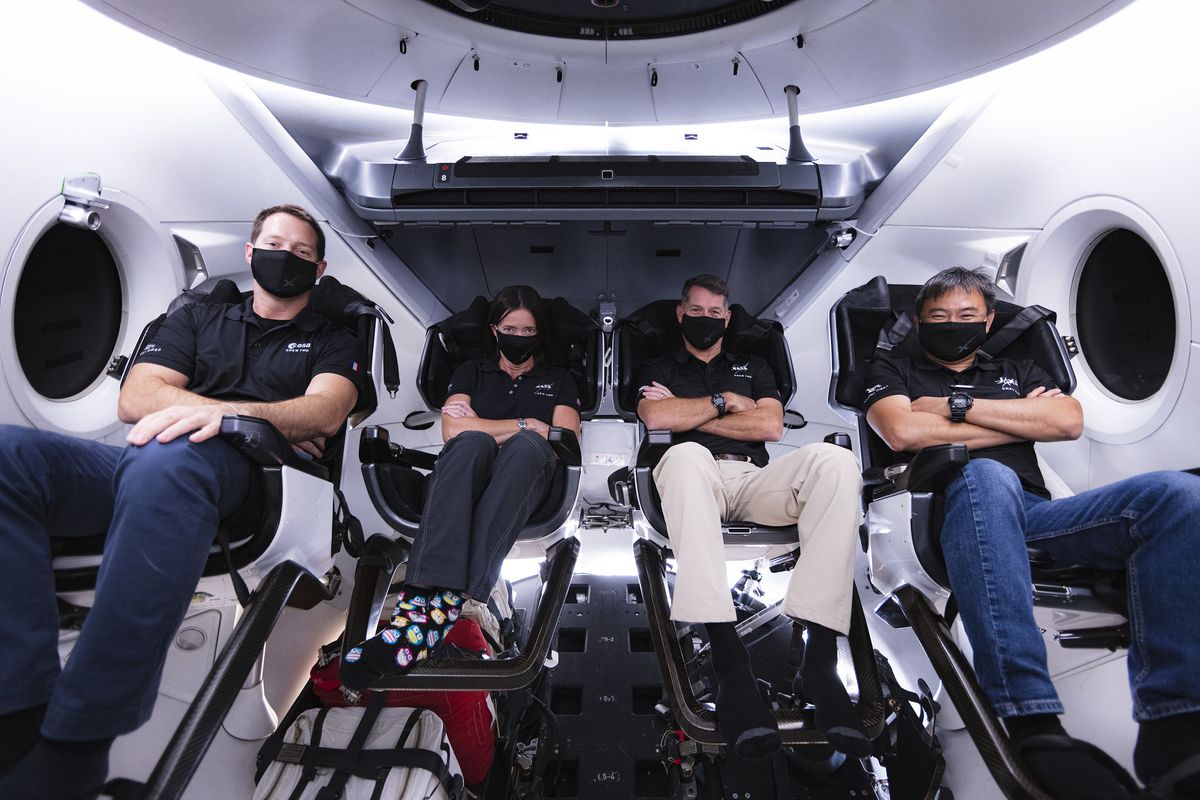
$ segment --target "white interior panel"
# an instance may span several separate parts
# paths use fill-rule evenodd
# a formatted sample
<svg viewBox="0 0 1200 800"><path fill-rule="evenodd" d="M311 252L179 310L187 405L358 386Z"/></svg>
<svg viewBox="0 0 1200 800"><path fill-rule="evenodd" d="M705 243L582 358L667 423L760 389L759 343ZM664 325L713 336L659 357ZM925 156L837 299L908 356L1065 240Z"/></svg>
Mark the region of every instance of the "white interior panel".
<svg viewBox="0 0 1200 800"><path fill-rule="evenodd" d="M984 0L945 3L934 0L879 0L825 27L806 34L806 45L835 89L847 101L863 101L924 86L953 77L960 77L1006 59L1017 41L1025 42L1020 48L1033 47L1057 35L1089 15L1111 4L1106 0L1073 0L1048 4L1037 0L1012 0L1000 3ZM922 26L910 26L914 18L924 20ZM861 47L847 46L859 41Z"/></svg>
<svg viewBox="0 0 1200 800"><path fill-rule="evenodd" d="M565 76L558 118L565 122L636 123L655 119L654 102L649 81L649 73L645 65L604 66L587 63L581 64L568 64L568 72ZM611 90L615 85L620 87L620 93Z"/></svg>
<svg viewBox="0 0 1200 800"><path fill-rule="evenodd" d="M156 0L109 0L108 4L160 33L163 37L247 69L323 90L363 96L398 54L398 42L405 32L375 17L338 0L306 0L301 4L286 0L259 0L249 3L163 3Z"/></svg>
<svg viewBox="0 0 1200 800"><path fill-rule="evenodd" d="M652 65L651 69L657 72L657 84L651 88L657 120L666 123L764 117L772 114L772 108L752 68L739 55L675 63L660 63ZM734 57L739 61L738 74L734 74Z"/></svg>
<svg viewBox="0 0 1200 800"><path fill-rule="evenodd" d="M557 117L562 84L557 78L557 64L524 57L481 50L478 54L479 69L475 69L475 54L468 54L461 61L441 99L439 107L441 111L473 115L495 102L496 97L503 97L514 118L541 119L553 119Z"/></svg>

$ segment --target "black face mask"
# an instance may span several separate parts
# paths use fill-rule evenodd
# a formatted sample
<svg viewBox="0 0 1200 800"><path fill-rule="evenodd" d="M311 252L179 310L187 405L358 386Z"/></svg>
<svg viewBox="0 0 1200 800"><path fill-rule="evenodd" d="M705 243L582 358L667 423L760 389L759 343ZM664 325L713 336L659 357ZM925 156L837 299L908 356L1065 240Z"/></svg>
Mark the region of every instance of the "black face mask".
<svg viewBox="0 0 1200 800"><path fill-rule="evenodd" d="M316 282L318 263L306 260L286 250L261 249L255 248L252 253L251 268L254 280L269 294L282 298L292 298L311 290Z"/></svg>
<svg viewBox="0 0 1200 800"><path fill-rule="evenodd" d="M919 344L932 356L944 362L955 362L963 359L970 355L982 345L987 333L985 322L953 322L927 323L921 322L918 329Z"/></svg>
<svg viewBox="0 0 1200 800"><path fill-rule="evenodd" d="M538 339L537 335L529 336L521 336L497 332L496 335L498 348L501 354L513 365L520 365L529 359L538 346Z"/></svg>
<svg viewBox="0 0 1200 800"><path fill-rule="evenodd" d="M684 315L680 323L681 332L686 341L697 350L703 351L710 348L724 336L726 319L717 317Z"/></svg>

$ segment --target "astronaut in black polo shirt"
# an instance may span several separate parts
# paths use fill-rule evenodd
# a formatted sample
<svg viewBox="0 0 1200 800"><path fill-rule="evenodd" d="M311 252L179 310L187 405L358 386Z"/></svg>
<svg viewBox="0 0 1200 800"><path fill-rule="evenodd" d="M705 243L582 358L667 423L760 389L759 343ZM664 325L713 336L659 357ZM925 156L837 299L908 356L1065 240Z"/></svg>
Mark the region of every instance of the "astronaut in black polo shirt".
<svg viewBox="0 0 1200 800"><path fill-rule="evenodd" d="M463 363L454 371L441 412L444 445L427 485L421 523L408 559L405 578L389 627L349 651L339 670L343 684L354 689L364 689L385 675L395 674L434 654L452 629L465 598L486 599L498 579L505 556L550 487L557 458L546 439L551 425L580 433L578 384L568 370L544 362L545 339L549 334L540 297L530 286L516 285L500 290L490 305L484 349L494 355Z"/></svg>
<svg viewBox="0 0 1200 800"><path fill-rule="evenodd" d="M720 520L745 520L767 525L797 525L802 546L782 605L783 612L807 627L807 642L795 689L816 706L816 724L840 751L859 757L869 755L870 744L836 672L837 636L848 632L853 588L852 572L860 515L860 471L851 451L821 442L801 447L770 463L764 441L781 439L783 410L771 368L760 358L723 351L722 342L729 319L728 286L717 276L700 275L686 281L677 311L683 338L680 351L646 362L637 379L642 392L637 412L649 429L671 429L677 439L653 472L677 565L672 619L706 624L718 683L716 715L723 738L743 757L764 758L778 749L780 740L775 720L760 698L749 664L749 656L734 627L736 616L727 582Z"/></svg>
<svg viewBox="0 0 1200 800"><path fill-rule="evenodd" d="M325 437L337 432L358 397L355 338L307 310L309 291L325 268L323 232L308 211L295 206L275 206L257 215L245 254L255 280L252 299L237 307L198 302L174 312L139 354L119 395L119 419L133 424L124 448L22 427L0 425L0 638L7 655L0 662L0 798L91 798L105 780L112 740L146 722L154 705L163 660L197 585L220 520L244 502L251 463L216 435L223 415L240 412L268 419L298 448L319 456ZM60 672L51 544L58 538L107 535L95 601L68 661Z"/></svg>
<svg viewBox="0 0 1200 800"><path fill-rule="evenodd" d="M1149 783L1200 752L1200 628L1193 619L1200 602L1200 539L1200 479L1182 472L1152 472L1062 499L1050 500L1034 452L1033 442L1077 439L1084 430L1081 404L1063 393L1037 365L978 354L993 320L994 286L983 274L953 267L930 278L916 298L917 333L924 355L877 359L869 374L863 405L871 425L895 452L910 452L939 443L966 443L972 459L945 492L945 519L939 538L961 616L973 646L975 667L986 696L1005 723L1019 756L1038 782L1055 798L1126 797L1128 777L1108 756L1087 743L1068 737L1058 718L1064 711L1048 673L1043 639L1033 615L1026 542L1033 543L1060 564L1127 570L1132 640L1128 661L1135 719L1141 724L1133 761L1140 779ZM1196 762L1184 768L1190 775L1171 796L1200 796Z"/></svg>

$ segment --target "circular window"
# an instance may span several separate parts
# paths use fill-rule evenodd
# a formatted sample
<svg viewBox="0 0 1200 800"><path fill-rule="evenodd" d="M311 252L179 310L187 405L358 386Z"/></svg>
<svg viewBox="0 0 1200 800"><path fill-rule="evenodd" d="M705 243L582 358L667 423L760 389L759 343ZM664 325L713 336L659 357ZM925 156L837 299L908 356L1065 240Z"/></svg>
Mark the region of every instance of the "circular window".
<svg viewBox="0 0 1200 800"><path fill-rule="evenodd" d="M1095 377L1108 391L1125 400L1138 401L1148 398L1161 388L1168 375L1175 347L1176 321L1173 296L1162 262L1147 241L1132 231L1120 228L1106 234L1095 243L1080 272L1076 300L1076 317L1080 347Z"/></svg>
<svg viewBox="0 0 1200 800"><path fill-rule="evenodd" d="M87 388L104 370L114 350L121 323L122 309L122 287L115 259L104 241L93 231L57 224L45 232L32 249L20 277L13 314L15 346L22 369L31 386L44 397L54 399L72 397Z"/></svg>

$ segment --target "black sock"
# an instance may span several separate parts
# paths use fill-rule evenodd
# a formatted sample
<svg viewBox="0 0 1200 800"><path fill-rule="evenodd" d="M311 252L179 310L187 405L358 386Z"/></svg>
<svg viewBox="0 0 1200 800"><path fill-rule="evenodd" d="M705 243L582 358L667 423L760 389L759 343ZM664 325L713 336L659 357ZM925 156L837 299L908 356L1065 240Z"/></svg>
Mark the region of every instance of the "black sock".
<svg viewBox="0 0 1200 800"><path fill-rule="evenodd" d="M1005 718L1003 722L1008 732L1012 746L1017 749L1022 741L1032 736L1039 735L1067 735L1065 729L1062 725L1059 715L1049 713L1045 714L1036 714Z"/></svg>
<svg viewBox="0 0 1200 800"><path fill-rule="evenodd" d="M40 800L51 797L57 800L89 800L97 795L107 778L109 752L113 739L94 741L60 741L40 738L22 761L13 768L0 782L0 796L8 800Z"/></svg>
<svg viewBox="0 0 1200 800"><path fill-rule="evenodd" d="M1137 775L1144 782L1149 784L1187 758L1200 754L1200 712L1190 712L1141 723L1134 753L1134 764ZM1181 782L1173 792L1179 796L1200 796L1200 775Z"/></svg>
<svg viewBox="0 0 1200 800"><path fill-rule="evenodd" d="M340 667L341 682L350 689L359 690L365 689L384 676L403 673L412 665L433 655L459 617L464 597L456 591L434 589L430 590L406 586L401 592L389 628L348 651Z"/></svg>
<svg viewBox="0 0 1200 800"><path fill-rule="evenodd" d="M1003 723L1008 731L1013 749L1034 780L1056 800L1096 800L1104 798L1126 798L1130 796L1110 767L1099 758L1078 747L1059 748L1048 746L1039 746L1034 741L1022 752L1022 745L1040 736L1068 736L1057 714L1033 714L1003 719Z"/></svg>
<svg viewBox="0 0 1200 800"><path fill-rule="evenodd" d="M807 637L802 664L796 678L794 690L815 706L815 726L826 735L831 745L844 754L856 758L868 757L872 751L872 745L852 704L836 669L837 659L837 632L811 622L803 622L807 630Z"/></svg>
<svg viewBox="0 0 1200 800"><path fill-rule="evenodd" d="M779 749L781 741L774 717L760 696L749 662L749 655L736 631L734 623L705 623L711 647L712 663L718 682L716 710L718 728L726 741L741 758L756 759L767 758Z"/></svg>
<svg viewBox="0 0 1200 800"><path fill-rule="evenodd" d="M0 715L0 778L8 773L33 747L39 738L38 734L47 706L42 704Z"/></svg>

